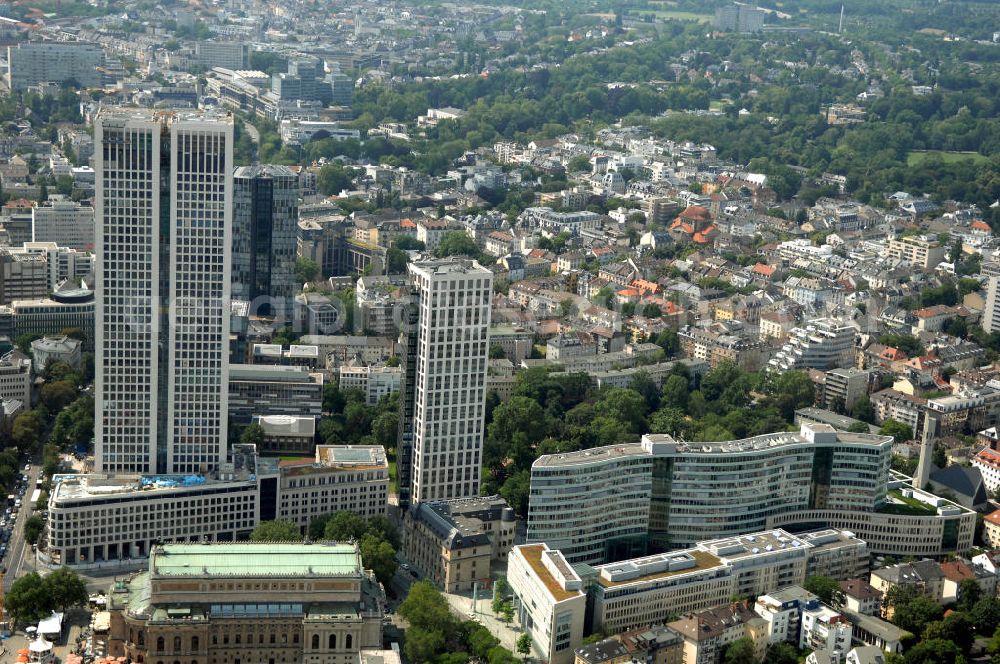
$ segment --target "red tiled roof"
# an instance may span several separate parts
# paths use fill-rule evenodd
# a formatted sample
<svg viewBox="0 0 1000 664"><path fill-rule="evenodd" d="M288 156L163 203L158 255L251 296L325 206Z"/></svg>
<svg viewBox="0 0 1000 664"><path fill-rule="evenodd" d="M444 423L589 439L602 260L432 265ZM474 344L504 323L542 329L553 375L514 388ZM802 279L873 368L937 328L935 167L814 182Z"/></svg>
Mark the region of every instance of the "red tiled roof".
<svg viewBox="0 0 1000 664"><path fill-rule="evenodd" d="M950 580L958 582L965 580L976 580L976 575L970 567L961 561L954 561L950 562L943 562L939 564L943 575Z"/></svg>
<svg viewBox="0 0 1000 664"><path fill-rule="evenodd" d="M688 207L681 213L680 217L698 220L706 220L710 218L710 214L709 210L702 206L697 205L693 205Z"/></svg>
<svg viewBox="0 0 1000 664"><path fill-rule="evenodd" d="M907 358L907 355L903 352L895 348L890 347L886 347L880 355L880 358L891 361L901 360Z"/></svg>
<svg viewBox="0 0 1000 664"><path fill-rule="evenodd" d="M984 520L992 524L1000 526L1000 510L996 510L984 516Z"/></svg>
<svg viewBox="0 0 1000 664"><path fill-rule="evenodd" d="M975 460L994 469L1000 469L1000 452L998 452L989 448L985 448L976 455ZM992 514L998 514L998 518L1000 518L1000 509Z"/></svg>

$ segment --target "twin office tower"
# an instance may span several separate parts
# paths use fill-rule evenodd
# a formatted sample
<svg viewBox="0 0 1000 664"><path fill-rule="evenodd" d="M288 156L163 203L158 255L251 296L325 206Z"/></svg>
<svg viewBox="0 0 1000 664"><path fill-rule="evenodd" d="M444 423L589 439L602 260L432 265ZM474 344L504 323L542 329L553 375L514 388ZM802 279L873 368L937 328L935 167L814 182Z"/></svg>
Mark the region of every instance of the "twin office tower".
<svg viewBox="0 0 1000 664"><path fill-rule="evenodd" d="M295 259L295 176L287 169L249 168L234 201L233 121L230 115L199 112L113 109L102 111L96 122L97 289L95 471L107 473L199 473L217 468L226 458L229 337L234 268L239 298L250 299L264 292L289 300L295 283L287 278ZM419 312L411 383L414 411L403 416L413 424L413 500L478 495L492 273L471 261L437 261L412 271ZM234 205L242 217L234 246ZM256 210L268 209L267 223L258 223Z"/></svg>

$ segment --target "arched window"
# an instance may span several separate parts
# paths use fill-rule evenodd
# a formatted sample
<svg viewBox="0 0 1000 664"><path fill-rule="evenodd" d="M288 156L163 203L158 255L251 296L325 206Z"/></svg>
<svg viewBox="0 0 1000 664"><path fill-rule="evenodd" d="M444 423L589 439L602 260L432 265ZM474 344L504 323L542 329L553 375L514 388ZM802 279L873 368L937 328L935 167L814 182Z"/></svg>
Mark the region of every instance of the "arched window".
<svg viewBox="0 0 1000 664"><path fill-rule="evenodd" d="M313 650L318 650L320 641L318 634L313 634L311 641L311 646Z"/></svg>
<svg viewBox="0 0 1000 664"><path fill-rule="evenodd" d="M200 646L200 641L198 636L193 636L191 639L191 651L198 651Z"/></svg>
<svg viewBox="0 0 1000 664"><path fill-rule="evenodd" d="M332 650L336 650L336 634L330 634L328 641L328 649Z"/></svg>
<svg viewBox="0 0 1000 664"><path fill-rule="evenodd" d="M157 637L156 644L156 651L160 652L164 651L165 647L165 640L163 636Z"/></svg>
<svg viewBox="0 0 1000 664"><path fill-rule="evenodd" d="M143 630L139 630L138 635L138 644L139 646L143 646L145 645L144 640L144 632Z"/></svg>
<svg viewBox="0 0 1000 664"><path fill-rule="evenodd" d="M176 653L181 651L181 637L176 635L173 639L173 651ZM180 664L179 662L175 662L175 664Z"/></svg>
<svg viewBox="0 0 1000 664"><path fill-rule="evenodd" d="M345 649L350 650L352 647L352 636L351 634L347 634L345 638Z"/></svg>

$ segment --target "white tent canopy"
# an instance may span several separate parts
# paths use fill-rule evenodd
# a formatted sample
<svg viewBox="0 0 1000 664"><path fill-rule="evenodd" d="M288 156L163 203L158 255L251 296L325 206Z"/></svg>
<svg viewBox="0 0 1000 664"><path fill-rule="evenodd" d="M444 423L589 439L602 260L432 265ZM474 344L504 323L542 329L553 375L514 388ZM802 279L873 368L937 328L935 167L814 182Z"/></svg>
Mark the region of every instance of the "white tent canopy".
<svg viewBox="0 0 1000 664"><path fill-rule="evenodd" d="M53 612L51 616L38 622L38 635L47 634L61 634L62 630L63 613Z"/></svg>
<svg viewBox="0 0 1000 664"><path fill-rule="evenodd" d="M30 652L35 653L43 653L52 651L53 644L45 639L40 634L37 639L31 642L28 647Z"/></svg>

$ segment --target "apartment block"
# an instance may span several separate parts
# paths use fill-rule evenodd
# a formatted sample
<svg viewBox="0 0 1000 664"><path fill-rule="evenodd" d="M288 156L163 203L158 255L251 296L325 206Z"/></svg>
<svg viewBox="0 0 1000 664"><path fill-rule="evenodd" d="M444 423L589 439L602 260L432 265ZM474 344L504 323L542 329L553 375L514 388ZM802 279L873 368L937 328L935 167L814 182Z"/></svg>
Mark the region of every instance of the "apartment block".
<svg viewBox="0 0 1000 664"><path fill-rule="evenodd" d="M82 87L96 87L101 85L101 74L98 70L104 63L104 52L100 45L82 42L29 42L7 47L7 57L8 66L7 79L8 86L11 91L22 92L30 86L48 82L62 84L73 82Z"/></svg>
<svg viewBox="0 0 1000 664"><path fill-rule="evenodd" d="M635 661L650 664L683 664L683 636L664 625L654 625L623 633L576 649L575 664L622 664Z"/></svg>
<svg viewBox="0 0 1000 664"><path fill-rule="evenodd" d="M72 200L58 199L37 205L32 208L32 242L49 242L78 251L90 251L95 245L94 209Z"/></svg>
<svg viewBox="0 0 1000 664"><path fill-rule="evenodd" d="M51 292L48 263L44 255L28 253L12 249L0 248L0 304L11 304L13 301L46 297Z"/></svg>
<svg viewBox="0 0 1000 664"><path fill-rule="evenodd" d="M385 366L342 366L338 368L339 386L340 391L351 390L359 390L364 394L366 403L370 405L377 404L380 399L400 390L402 379L402 368Z"/></svg>
<svg viewBox="0 0 1000 664"><path fill-rule="evenodd" d="M871 377L871 372L853 367L831 369L825 373L823 396L824 407L841 412L851 412L855 403L860 399L867 395Z"/></svg>
<svg viewBox="0 0 1000 664"><path fill-rule="evenodd" d="M0 358L0 400L17 399L27 408L32 404L32 390L33 376L31 359L19 350L15 349L8 352Z"/></svg>
<svg viewBox="0 0 1000 664"><path fill-rule="evenodd" d="M927 399L906 394L893 389L887 389L874 393L871 397L871 402L878 422L883 422L888 419L896 420L911 427L915 438L919 439L926 419Z"/></svg>
<svg viewBox="0 0 1000 664"><path fill-rule="evenodd" d="M850 650L852 639L852 626L847 617L823 604L818 597L798 585L794 585L757 597L753 610L768 624L769 644L790 643L797 648L824 652L838 658L843 656Z"/></svg>
<svg viewBox="0 0 1000 664"><path fill-rule="evenodd" d="M684 640L683 651L683 664L719 664L727 646L738 639L747 638L753 643L755 659L759 661L763 659L768 643L765 623L745 602L724 604L697 612L687 614L676 620L667 623L668 627L681 634Z"/></svg>
<svg viewBox="0 0 1000 664"><path fill-rule="evenodd" d="M492 273L474 261L458 258L417 261L409 265L412 304L406 339L401 423L399 476L400 486L408 485L409 490L400 494L401 504L476 496L479 492L487 370Z"/></svg>
<svg viewBox="0 0 1000 664"><path fill-rule="evenodd" d="M774 371L785 371L810 368L824 370L854 366L856 329L852 325L833 319L814 319L804 326L793 328L786 343L768 362L768 369Z"/></svg>
<svg viewBox="0 0 1000 664"><path fill-rule="evenodd" d="M886 250L888 257L906 261L913 266L927 270L935 267L944 260L947 248L935 239L919 236L909 236L896 239L892 239L887 243Z"/></svg>

